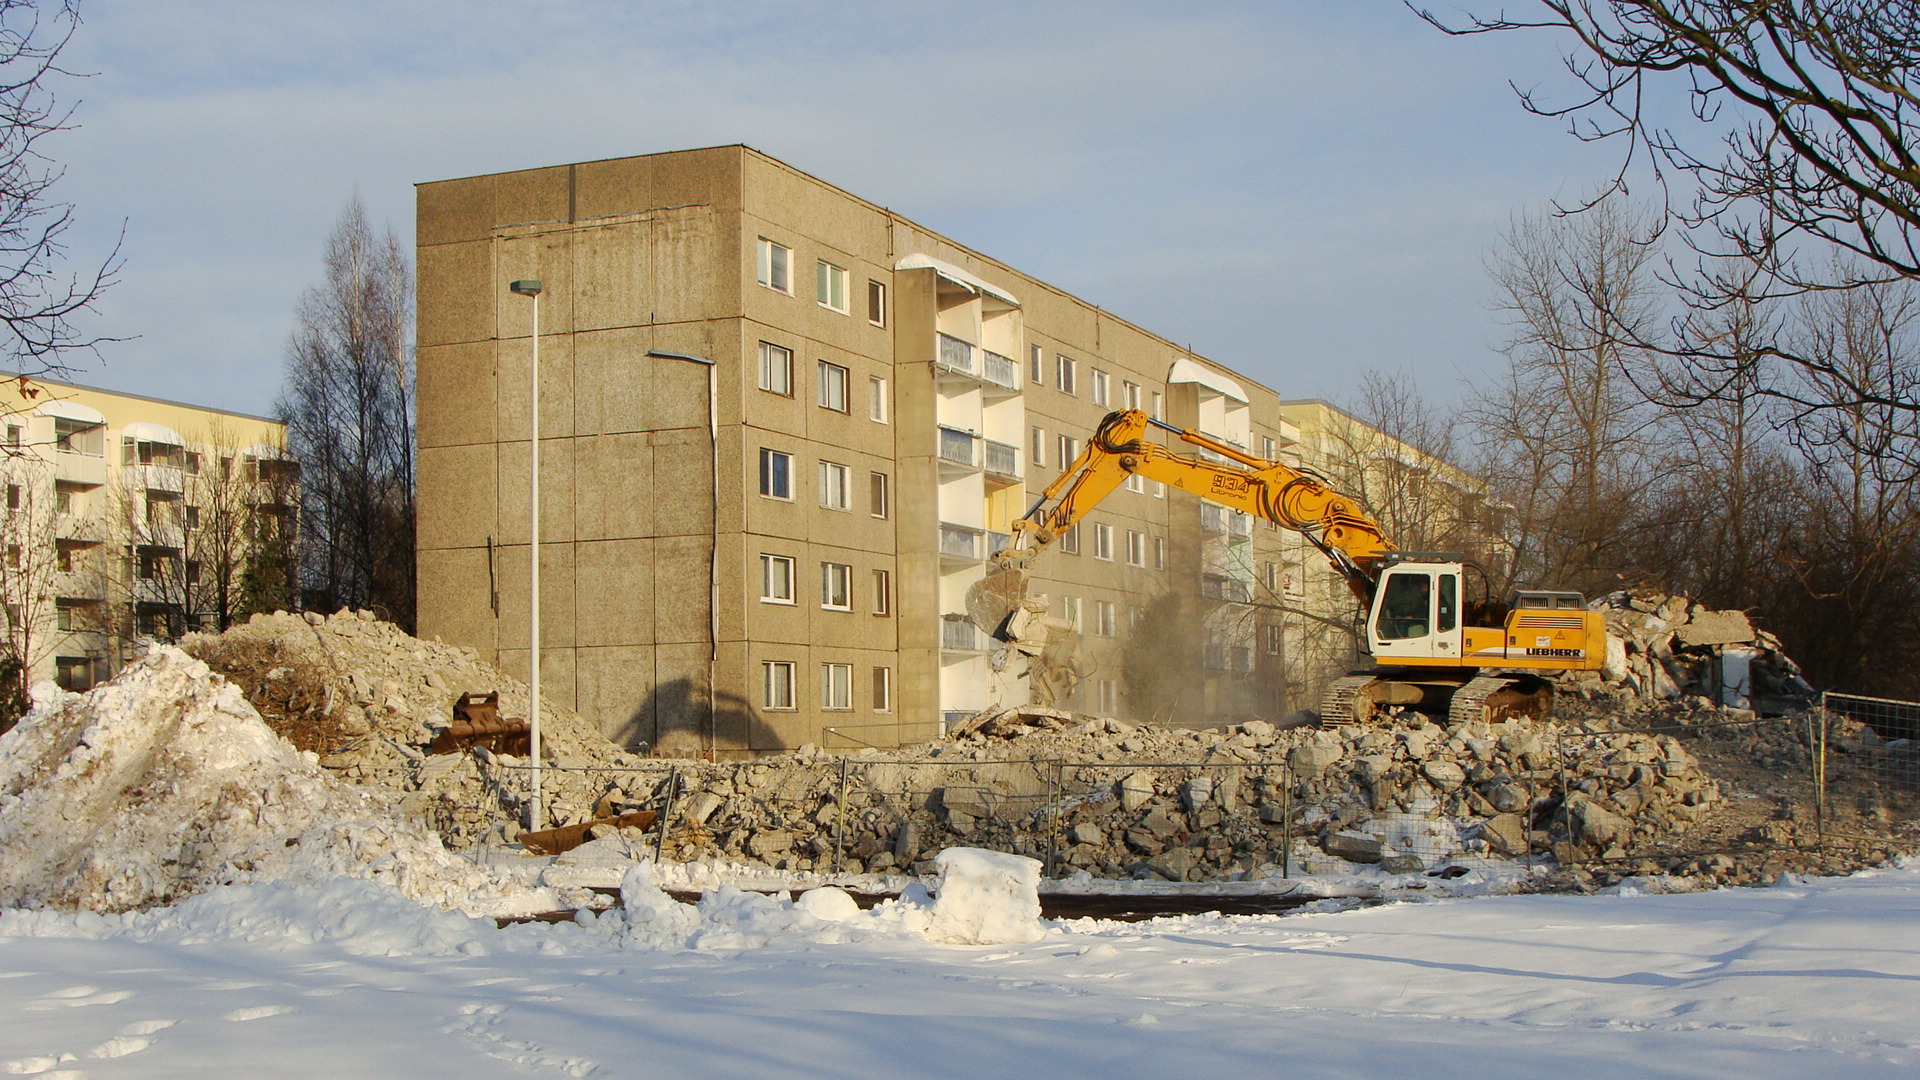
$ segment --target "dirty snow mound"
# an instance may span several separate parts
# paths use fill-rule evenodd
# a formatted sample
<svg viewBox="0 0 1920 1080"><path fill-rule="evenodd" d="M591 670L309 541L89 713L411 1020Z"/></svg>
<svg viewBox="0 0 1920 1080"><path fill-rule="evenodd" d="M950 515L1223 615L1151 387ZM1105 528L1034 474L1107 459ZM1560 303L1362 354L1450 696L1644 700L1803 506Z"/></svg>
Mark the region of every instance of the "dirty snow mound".
<svg viewBox="0 0 1920 1080"><path fill-rule="evenodd" d="M541 896L447 851L425 829L393 817L377 795L337 783L325 771L266 727L236 687L178 649L158 647L111 682L85 695L68 694L49 683L34 687L34 709L0 740L0 905L116 912L167 904L220 883L283 879L316 882L345 875L386 882L416 901L489 910L539 905Z"/></svg>

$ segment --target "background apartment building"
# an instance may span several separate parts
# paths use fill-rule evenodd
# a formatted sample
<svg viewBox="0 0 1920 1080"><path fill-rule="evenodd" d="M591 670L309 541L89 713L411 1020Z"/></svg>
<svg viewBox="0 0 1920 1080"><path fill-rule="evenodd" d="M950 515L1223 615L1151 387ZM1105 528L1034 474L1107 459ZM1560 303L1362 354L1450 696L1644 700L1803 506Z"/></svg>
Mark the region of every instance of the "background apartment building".
<svg viewBox="0 0 1920 1080"><path fill-rule="evenodd" d="M24 662L32 682L52 678L68 689L85 690L136 657L140 638L171 639L190 629L216 625L241 609L249 593L286 595L257 575L276 572L257 556L272 549L290 549L297 470L284 454L285 427L270 419L36 378L13 377L0 384L0 419L5 453L4 556L0 562L6 652Z"/></svg>
<svg viewBox="0 0 1920 1080"><path fill-rule="evenodd" d="M887 745L932 736L944 722L999 700L1026 702L1031 683L994 670L991 645L965 618L965 595L1040 489L1071 462L1105 413L1130 406L1273 458L1299 454L1301 430L1276 393L1108 313L757 152L737 145L427 183L418 187L420 628L524 673L528 649L528 373L531 300L507 291L510 280L540 279L543 690L627 743L727 753L818 743ZM1283 714L1301 705L1306 676L1286 674L1289 639L1329 621L1293 617L1329 574L1301 538L1140 480L1117 492L1033 567L1033 588L1081 631L1067 707L1097 714L1203 725Z"/></svg>

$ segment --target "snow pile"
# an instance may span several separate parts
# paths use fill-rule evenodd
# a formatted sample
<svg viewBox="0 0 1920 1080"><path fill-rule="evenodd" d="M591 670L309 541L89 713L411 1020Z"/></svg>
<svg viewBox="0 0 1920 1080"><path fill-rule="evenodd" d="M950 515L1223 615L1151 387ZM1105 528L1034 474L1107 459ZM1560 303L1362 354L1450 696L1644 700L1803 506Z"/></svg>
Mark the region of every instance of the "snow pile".
<svg viewBox="0 0 1920 1080"><path fill-rule="evenodd" d="M966 848L948 848L934 859L940 876L930 933L935 939L964 944L1005 944L1031 942L1044 936L1038 894L1042 863L1024 856Z"/></svg>
<svg viewBox="0 0 1920 1080"><path fill-rule="evenodd" d="M34 687L34 709L0 740L0 905L117 912L168 904L218 884L262 880L324 881L341 875L385 882L417 902L504 914L553 906L551 895L527 888L506 872L484 868L445 850L434 835L389 813L382 798L336 782L311 759L271 732L234 686L179 650L160 646L108 684L85 695L69 694L48 683Z"/></svg>

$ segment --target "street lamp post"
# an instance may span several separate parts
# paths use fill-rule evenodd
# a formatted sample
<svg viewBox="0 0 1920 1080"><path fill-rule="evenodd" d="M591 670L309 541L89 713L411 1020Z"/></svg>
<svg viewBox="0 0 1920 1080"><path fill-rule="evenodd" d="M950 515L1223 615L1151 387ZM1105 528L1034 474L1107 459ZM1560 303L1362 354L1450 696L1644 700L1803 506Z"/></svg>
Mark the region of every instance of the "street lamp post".
<svg viewBox="0 0 1920 1080"><path fill-rule="evenodd" d="M541 648L540 525L539 484L539 300L543 284L538 280L519 280L509 283L510 292L532 298L529 417L530 435L530 534L529 703L531 790L528 825L530 832L545 828L541 788L540 666Z"/></svg>

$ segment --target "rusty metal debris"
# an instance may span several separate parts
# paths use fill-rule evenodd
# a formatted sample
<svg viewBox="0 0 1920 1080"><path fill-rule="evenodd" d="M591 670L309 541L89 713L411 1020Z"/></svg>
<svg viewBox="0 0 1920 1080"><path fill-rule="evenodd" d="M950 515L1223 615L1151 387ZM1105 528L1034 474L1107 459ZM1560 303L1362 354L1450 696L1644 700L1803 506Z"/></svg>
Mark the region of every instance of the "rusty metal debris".
<svg viewBox="0 0 1920 1080"><path fill-rule="evenodd" d="M633 828L643 830L652 828L659 817L655 811L641 810L613 816L597 818L567 826L520 834L518 839L529 851L546 855L556 855L579 847L588 840L590 831L597 826L607 826L618 829Z"/></svg>
<svg viewBox="0 0 1920 1080"><path fill-rule="evenodd" d="M453 754L479 746L497 753L525 756L531 752L531 729L527 719L500 718L498 706L499 693L495 691L486 694L468 693L461 695L453 705L453 720L432 742L430 749L433 754Z"/></svg>

